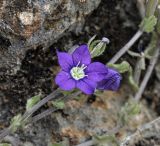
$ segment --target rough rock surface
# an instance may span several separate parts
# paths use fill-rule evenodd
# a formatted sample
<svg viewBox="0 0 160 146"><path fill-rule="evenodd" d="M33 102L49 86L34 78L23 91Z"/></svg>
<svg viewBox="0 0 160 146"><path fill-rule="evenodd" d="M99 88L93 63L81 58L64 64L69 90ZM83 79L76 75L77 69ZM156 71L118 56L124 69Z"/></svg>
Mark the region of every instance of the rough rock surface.
<svg viewBox="0 0 160 146"><path fill-rule="evenodd" d="M88 14L96 8L99 4L101 0L90 0L83 2L79 0L23 0L23 2L20 0L1 0L0 3L0 58L1 58L0 62L0 66L1 74L5 72L6 70L10 72L15 73L18 69L25 54L26 50L36 48L39 46L48 47L60 37L63 33L66 30L74 24L83 20L84 16Z"/></svg>

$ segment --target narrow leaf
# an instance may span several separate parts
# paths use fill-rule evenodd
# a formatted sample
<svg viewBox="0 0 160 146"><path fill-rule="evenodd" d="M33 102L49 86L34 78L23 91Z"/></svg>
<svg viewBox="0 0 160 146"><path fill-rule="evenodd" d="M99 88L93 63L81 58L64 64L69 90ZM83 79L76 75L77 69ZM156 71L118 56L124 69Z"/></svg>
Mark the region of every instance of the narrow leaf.
<svg viewBox="0 0 160 146"><path fill-rule="evenodd" d="M55 107L59 109L64 109L65 105L64 101L53 101L52 103L54 107Z"/></svg>
<svg viewBox="0 0 160 146"><path fill-rule="evenodd" d="M40 101L41 97L41 95L37 95L27 100L26 110L27 110L31 109L34 105Z"/></svg>
<svg viewBox="0 0 160 146"><path fill-rule="evenodd" d="M12 132L15 132L18 128L22 126L22 116L23 115L20 114L16 115L16 116L12 118L11 122L11 126Z"/></svg>
<svg viewBox="0 0 160 146"><path fill-rule="evenodd" d="M145 17L142 22L141 21L140 27L143 31L149 33L153 31L157 22L157 18L153 15L147 18Z"/></svg>
<svg viewBox="0 0 160 146"><path fill-rule="evenodd" d="M130 68L130 64L126 61L121 62L123 63L117 64L113 64L109 63L107 64L109 68L110 67L116 69L119 73L123 73L128 72Z"/></svg>

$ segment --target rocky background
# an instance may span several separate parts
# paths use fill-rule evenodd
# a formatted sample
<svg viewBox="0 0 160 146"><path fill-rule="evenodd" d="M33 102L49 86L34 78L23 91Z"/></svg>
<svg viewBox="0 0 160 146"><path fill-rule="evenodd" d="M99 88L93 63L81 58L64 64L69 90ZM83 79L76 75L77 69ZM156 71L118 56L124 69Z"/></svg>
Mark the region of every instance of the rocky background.
<svg viewBox="0 0 160 146"><path fill-rule="evenodd" d="M0 68L2 69L6 68L8 72L9 71L15 73L19 68L27 50L31 49L35 49L39 47L47 48L63 35L66 30L70 28L77 23L81 23L84 19L86 15L92 12L100 4L100 0L93 1L95 0L86 1L84 4L78 0L44 0L46 1L40 0L24 0L23 2L20 0L1 0L0 5L0 20L1 44L0 59L1 57Z"/></svg>
<svg viewBox="0 0 160 146"><path fill-rule="evenodd" d="M111 42L104 54L96 59L104 63L106 63L135 33L141 20L141 14L136 0L87 0L83 2L76 0L24 0L1 0L0 3L0 129L8 126L12 117L17 114L24 112L27 99L38 94L47 95L57 88L54 82L54 78L59 69L55 51L57 48L61 50L67 50L74 45L87 42L95 33L100 40L104 36L109 38ZM64 110L61 110L41 120L34 124L28 126L26 129L6 138L15 139L20 146L46 146L50 143L62 141L67 141L69 145L73 146L86 140L96 134L101 134L106 131L115 127L117 119L117 113L127 100L129 92L132 92L125 81L123 81L121 88L117 93L106 92L96 97L88 97L83 95L80 100L72 100L67 102ZM160 68L158 64L150 82L144 94L144 98L142 101L144 111L130 122L128 128L121 131L118 136L122 138L127 135L127 132L134 132L137 126L156 118L160 113L160 99L159 92ZM143 45L146 46L150 39L150 35L144 34L140 41L143 41ZM127 59L134 66L134 59L126 55L120 60ZM146 143L141 142L138 146L146 146ZM136 49L139 42L132 48ZM50 104L49 104L40 110L47 108Z"/></svg>

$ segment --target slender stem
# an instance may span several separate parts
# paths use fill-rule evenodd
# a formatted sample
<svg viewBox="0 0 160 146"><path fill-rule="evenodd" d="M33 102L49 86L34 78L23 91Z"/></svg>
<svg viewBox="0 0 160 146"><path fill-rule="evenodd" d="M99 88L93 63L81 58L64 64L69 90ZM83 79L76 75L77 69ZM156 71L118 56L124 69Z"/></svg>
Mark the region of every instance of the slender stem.
<svg viewBox="0 0 160 146"><path fill-rule="evenodd" d="M37 115L32 118L31 123L34 123L45 117L58 110L59 109L55 109L53 106L52 108L50 108L41 113Z"/></svg>
<svg viewBox="0 0 160 146"><path fill-rule="evenodd" d="M159 125L160 123L160 117L157 118L150 122L144 125L144 127L148 127L152 125L157 125L155 124Z"/></svg>
<svg viewBox="0 0 160 146"><path fill-rule="evenodd" d="M144 88L145 89L151 75L153 71L155 65L158 59L159 55L159 50L160 48L157 48L150 62L150 65L149 65L144 78L140 86L139 90L135 96L135 98L137 101L140 100L141 97L143 92L144 92Z"/></svg>
<svg viewBox="0 0 160 146"><path fill-rule="evenodd" d="M60 92L60 90L58 89L56 90L44 98L35 105L29 110L24 113L23 118L24 120L31 116L32 114L45 104L50 100L56 98L57 96Z"/></svg>
<svg viewBox="0 0 160 146"><path fill-rule="evenodd" d="M114 128L106 132L107 135L112 135L118 133L118 131L124 126L121 124L116 124L118 125ZM75 146L90 146L95 145L95 144L94 140L89 140L85 142L78 145Z"/></svg>
<svg viewBox="0 0 160 146"><path fill-rule="evenodd" d="M93 146L95 144L93 140L88 140L90 141L87 141L81 144L77 145L78 146Z"/></svg>
<svg viewBox="0 0 160 146"><path fill-rule="evenodd" d="M158 118L146 124L145 124L141 127L139 127L135 133L127 137L126 137L125 141L120 144L120 146L128 146L132 144L133 143L129 141L133 141L134 144L134 140L136 140L140 138L142 138L143 135L142 134L147 132L148 133L148 131L150 131L153 127L154 125L154 132L155 134L160 132L158 131L159 129L160 121L160 117L158 117ZM147 137L149 137L149 133L148 135L147 133ZM159 126L158 127L158 128L155 127Z"/></svg>
<svg viewBox="0 0 160 146"><path fill-rule="evenodd" d="M134 43L138 40L143 33L144 32L140 30L139 29L136 33L131 39L124 47L119 50L121 51L117 51L119 52L113 56L113 58L108 62L111 63L112 63L112 64L116 62L124 53L125 55L125 52L131 48Z"/></svg>
<svg viewBox="0 0 160 146"><path fill-rule="evenodd" d="M140 59L139 57L136 63L135 67L134 71L135 69L134 74L134 79L138 86L139 84L140 78L142 70L140 66L141 62L140 64L141 57Z"/></svg>
<svg viewBox="0 0 160 146"><path fill-rule="evenodd" d="M11 131L11 127L6 128L8 129L4 129L0 135L0 140L1 142L3 138L7 136L7 135L11 133L12 129Z"/></svg>
<svg viewBox="0 0 160 146"><path fill-rule="evenodd" d="M60 92L60 91L58 88L57 90L53 92L40 101L35 105L28 111L25 112L22 118L22 122L28 122L26 123L30 122L30 121L26 121L32 116L32 114L45 104L50 100L56 98ZM58 109L52 108L50 109L49 109L34 117L33 116L33 120L32 118L31 122L35 122L47 116L57 110ZM2 141L2 139L11 133L12 133L12 129L11 126L7 128L8 129L3 130L1 134L0 135L0 141ZM71 97L69 98L77 96L82 92L79 91L77 92L67 96L63 97L66 100L70 99L66 97Z"/></svg>
<svg viewBox="0 0 160 146"><path fill-rule="evenodd" d="M35 116L31 119L31 123L34 123L43 118L49 115L58 110L60 110L55 108L56 107L51 107L53 108L50 108L39 114ZM74 97L79 95L80 94L82 93L79 91L77 92L76 92L70 95L63 97L64 101L68 101L69 99L74 98Z"/></svg>
<svg viewBox="0 0 160 146"><path fill-rule="evenodd" d="M148 17L152 15L154 15L156 8L158 4L158 0L148 0L146 11L146 17Z"/></svg>
<svg viewBox="0 0 160 146"><path fill-rule="evenodd" d="M140 0L137 0L137 6L139 10L141 17L142 18L146 17L145 16L145 6L144 1Z"/></svg>
<svg viewBox="0 0 160 146"><path fill-rule="evenodd" d="M26 122L27 119L32 116L32 114L36 111L46 103L50 100L56 98L59 93L60 93L58 88L57 90L53 92L40 101L35 105L28 111L25 112L22 118L22 121L25 122ZM11 126L1 132L0 135L0 140L1 142L3 138L11 133L12 133L12 129Z"/></svg>

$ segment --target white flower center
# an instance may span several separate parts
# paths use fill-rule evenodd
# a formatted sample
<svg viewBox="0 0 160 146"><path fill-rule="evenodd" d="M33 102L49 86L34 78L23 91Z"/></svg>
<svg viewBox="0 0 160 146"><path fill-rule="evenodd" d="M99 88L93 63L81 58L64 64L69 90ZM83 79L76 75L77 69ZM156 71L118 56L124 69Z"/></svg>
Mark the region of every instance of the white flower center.
<svg viewBox="0 0 160 146"><path fill-rule="evenodd" d="M74 66L70 71L71 76L76 80L79 80L85 77L86 76L88 75L85 75L84 69L88 66L85 66L83 63L82 66L79 67L80 61L75 68Z"/></svg>

